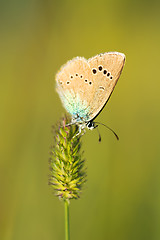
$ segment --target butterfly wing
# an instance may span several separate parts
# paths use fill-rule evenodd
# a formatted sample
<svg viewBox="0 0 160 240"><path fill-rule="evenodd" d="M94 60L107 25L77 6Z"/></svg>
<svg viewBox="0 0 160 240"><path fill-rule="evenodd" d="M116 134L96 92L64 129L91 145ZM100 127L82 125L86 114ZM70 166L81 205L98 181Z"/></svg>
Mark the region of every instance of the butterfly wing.
<svg viewBox="0 0 160 240"><path fill-rule="evenodd" d="M90 67L86 59L84 58L77 57L70 61L62 67L58 74L56 76L57 88L56 86L57 92L58 92L63 104L67 111L71 114L74 119L75 116L75 119L78 113L79 117L84 120L81 121L87 121L89 118L90 107L89 105L88 96L92 96L92 88L89 88L90 71Z"/></svg>
<svg viewBox="0 0 160 240"><path fill-rule="evenodd" d="M89 59L88 62L92 71L92 81L94 88L94 90L90 103L89 103L91 107L90 110L90 120L93 120L101 111L109 99L119 78L124 65L125 59L125 55L121 53L115 52L107 52L109 53L100 54L96 56Z"/></svg>
<svg viewBox="0 0 160 240"><path fill-rule="evenodd" d="M96 56L87 60L84 58L77 57L70 61L61 68L60 72L56 75L57 89L63 104L67 111L71 114L73 118L77 118L77 113L80 117L80 121L89 121L96 117L103 108L108 100L116 84L122 70L124 64L125 58L124 54L116 53L105 53Z"/></svg>

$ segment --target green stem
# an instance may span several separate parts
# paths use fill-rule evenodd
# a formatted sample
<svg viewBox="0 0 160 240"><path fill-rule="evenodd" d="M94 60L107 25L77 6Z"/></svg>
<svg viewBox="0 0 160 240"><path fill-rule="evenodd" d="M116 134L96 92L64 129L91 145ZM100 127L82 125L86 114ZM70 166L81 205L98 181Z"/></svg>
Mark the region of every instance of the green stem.
<svg viewBox="0 0 160 240"><path fill-rule="evenodd" d="M65 240L70 240L70 236L69 225L69 205L68 201L65 201Z"/></svg>

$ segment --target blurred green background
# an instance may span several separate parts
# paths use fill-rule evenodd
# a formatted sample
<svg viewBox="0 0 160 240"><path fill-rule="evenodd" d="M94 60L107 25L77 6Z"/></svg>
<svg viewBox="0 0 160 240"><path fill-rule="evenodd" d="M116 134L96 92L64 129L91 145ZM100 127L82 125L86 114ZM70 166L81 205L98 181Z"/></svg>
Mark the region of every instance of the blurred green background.
<svg viewBox="0 0 160 240"><path fill-rule="evenodd" d="M85 154L88 177L81 199L72 201L70 207L71 229L71 239L134 240L160 240L160 148L159 144L160 104L160 79L159 75L160 63L160 2L153 0L142 1L134 0L108 1L102 0L96 1L52 0L0 0L0 59L1 63L0 78L0 108L1 112L0 121L0 134L1 138L0 147L0 239L5 240L59 240L64 239L64 212L63 203L53 195L52 190L48 185L48 169L49 147L52 142L51 125L56 123L62 116L65 111L55 90L55 75L62 64L76 56L83 56L88 58L102 52L117 51L125 53L126 57L126 63L119 81L109 102L97 119L111 127L117 132L120 138L119 143L110 131L101 126L102 143L98 143L97 131L88 131L83 138L83 147Z"/></svg>

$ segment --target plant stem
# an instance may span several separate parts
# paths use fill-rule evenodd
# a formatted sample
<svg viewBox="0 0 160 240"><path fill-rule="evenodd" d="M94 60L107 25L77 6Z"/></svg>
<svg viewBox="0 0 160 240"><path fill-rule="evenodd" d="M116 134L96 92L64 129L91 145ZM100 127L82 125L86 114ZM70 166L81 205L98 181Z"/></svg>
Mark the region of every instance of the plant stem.
<svg viewBox="0 0 160 240"><path fill-rule="evenodd" d="M69 225L69 205L68 201L65 201L65 240L70 240L70 236Z"/></svg>

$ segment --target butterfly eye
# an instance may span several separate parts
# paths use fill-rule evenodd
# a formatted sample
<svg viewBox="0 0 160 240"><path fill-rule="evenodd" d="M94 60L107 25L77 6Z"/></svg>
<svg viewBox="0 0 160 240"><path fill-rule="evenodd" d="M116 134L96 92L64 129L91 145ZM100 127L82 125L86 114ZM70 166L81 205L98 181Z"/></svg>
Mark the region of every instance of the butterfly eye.
<svg viewBox="0 0 160 240"><path fill-rule="evenodd" d="M80 78L83 78L82 74L81 76L80 74Z"/></svg>
<svg viewBox="0 0 160 240"><path fill-rule="evenodd" d="M89 80L85 79L85 83L86 82Z"/></svg>
<svg viewBox="0 0 160 240"><path fill-rule="evenodd" d="M70 78L73 79L73 75L71 75Z"/></svg>
<svg viewBox="0 0 160 240"><path fill-rule="evenodd" d="M70 84L70 82L68 81L65 83Z"/></svg>
<svg viewBox="0 0 160 240"><path fill-rule="evenodd" d="M88 122L87 127L90 128L92 127L92 122Z"/></svg>
<svg viewBox="0 0 160 240"><path fill-rule="evenodd" d="M112 80L112 78L114 77L110 76L110 80Z"/></svg>
<svg viewBox="0 0 160 240"><path fill-rule="evenodd" d="M78 76L78 73L76 73L76 76Z"/></svg>
<svg viewBox="0 0 160 240"><path fill-rule="evenodd" d="M89 84L91 85L92 83L90 80Z"/></svg>
<svg viewBox="0 0 160 240"><path fill-rule="evenodd" d="M110 73L108 71L107 76L110 76Z"/></svg>
<svg viewBox="0 0 160 240"><path fill-rule="evenodd" d="M107 74L107 70L104 70L103 73L106 74Z"/></svg>

